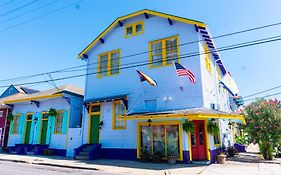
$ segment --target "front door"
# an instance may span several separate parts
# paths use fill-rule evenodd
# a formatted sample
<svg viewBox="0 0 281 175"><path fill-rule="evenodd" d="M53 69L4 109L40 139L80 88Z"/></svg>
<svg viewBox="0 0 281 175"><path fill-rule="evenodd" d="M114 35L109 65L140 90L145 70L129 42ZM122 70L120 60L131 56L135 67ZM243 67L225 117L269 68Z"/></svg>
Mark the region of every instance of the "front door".
<svg viewBox="0 0 281 175"><path fill-rule="evenodd" d="M100 115L92 115L91 118L91 123L90 127L91 125L90 132L90 144L94 144L99 143L99 129Z"/></svg>
<svg viewBox="0 0 281 175"><path fill-rule="evenodd" d="M25 138L25 142L23 143L28 144L29 144L30 137L31 125L31 121L27 121L26 125Z"/></svg>
<svg viewBox="0 0 281 175"><path fill-rule="evenodd" d="M48 125L48 119L43 119L42 122L41 137L41 144L46 144L47 133Z"/></svg>
<svg viewBox="0 0 281 175"><path fill-rule="evenodd" d="M205 160L207 159L206 154L206 143L205 130L204 121L202 120L195 120L193 121L195 128L193 133L191 133L191 137L192 153L192 160Z"/></svg>

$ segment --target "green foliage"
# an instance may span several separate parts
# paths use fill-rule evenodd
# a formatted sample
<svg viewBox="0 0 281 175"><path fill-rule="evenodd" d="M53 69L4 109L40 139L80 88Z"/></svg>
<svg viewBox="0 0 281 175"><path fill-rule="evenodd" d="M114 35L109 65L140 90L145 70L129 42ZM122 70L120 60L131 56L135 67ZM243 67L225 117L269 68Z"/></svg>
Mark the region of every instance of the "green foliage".
<svg viewBox="0 0 281 175"><path fill-rule="evenodd" d="M9 121L13 121L14 117L15 116L11 113L13 112L9 112L7 116L7 120Z"/></svg>
<svg viewBox="0 0 281 175"><path fill-rule="evenodd" d="M194 127L195 129L194 123L192 121L188 121L186 118L185 123L183 123L182 127L185 132L194 132Z"/></svg>
<svg viewBox="0 0 281 175"><path fill-rule="evenodd" d="M235 136L235 143L238 143L244 145L248 145L249 144L249 140L247 135L245 134L240 135L242 136Z"/></svg>
<svg viewBox="0 0 281 175"><path fill-rule="evenodd" d="M219 129L218 123L214 121L212 121L210 120L207 125L207 129L208 133L213 134L211 135L215 135L218 134L220 130Z"/></svg>
<svg viewBox="0 0 281 175"><path fill-rule="evenodd" d="M263 155L265 159L273 159L273 150L277 147L280 142L281 138L281 108L280 101L276 100L271 100L259 99L249 105L245 109L245 116L247 125L246 125L245 129L251 139L254 142L259 144L260 150Z"/></svg>
<svg viewBox="0 0 281 175"><path fill-rule="evenodd" d="M51 116L56 116L57 114L57 113L56 109L52 108L50 108L48 112L48 115Z"/></svg>

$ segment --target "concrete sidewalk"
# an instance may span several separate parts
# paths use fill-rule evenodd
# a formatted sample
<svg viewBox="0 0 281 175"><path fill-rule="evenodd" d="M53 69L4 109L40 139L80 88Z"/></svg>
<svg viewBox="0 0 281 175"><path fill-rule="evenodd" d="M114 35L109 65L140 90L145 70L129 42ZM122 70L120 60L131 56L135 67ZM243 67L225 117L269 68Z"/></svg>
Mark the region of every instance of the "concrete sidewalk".
<svg viewBox="0 0 281 175"><path fill-rule="evenodd" d="M100 159L101 160L88 161L72 160L64 157L50 156L28 156L20 155L0 154L0 161L9 161L39 165L44 165L80 169L93 170L106 173L117 174L129 174L142 175L146 174L161 175L181 175L185 174L192 175L221 175L219 174L236 175L240 174L247 175L253 175L257 174L266 175L268 174L273 175L281 175L281 171L280 160L270 161L264 161L259 158L256 154L247 153L243 153L231 159L224 165L217 164L213 164L206 166L198 166L190 164L186 165L186 164L169 165L166 163L143 163L139 161L110 160Z"/></svg>

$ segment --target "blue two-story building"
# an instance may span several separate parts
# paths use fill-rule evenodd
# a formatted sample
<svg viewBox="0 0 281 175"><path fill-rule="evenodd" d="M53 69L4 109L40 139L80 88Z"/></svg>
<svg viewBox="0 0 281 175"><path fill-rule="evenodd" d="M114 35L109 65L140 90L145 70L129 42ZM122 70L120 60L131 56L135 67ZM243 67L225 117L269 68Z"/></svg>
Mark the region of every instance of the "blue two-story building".
<svg viewBox="0 0 281 175"><path fill-rule="evenodd" d="M107 158L135 160L141 158L142 154L147 153L151 156L159 154L164 161L172 152L177 155L179 161L187 162L194 161L214 161L219 149L222 145L223 138L228 138L229 143L233 144L233 136L236 129L234 123L244 123L244 118L240 115L233 114L229 106L229 93L219 85L220 79L227 71L216 49L205 24L201 22L150 10L142 10L137 12L118 18L79 54L79 58L87 62L87 71L84 104L86 108L82 125L83 135L83 145L77 149L75 154L77 159L102 157ZM191 83L187 76L178 77L173 62L177 62L189 69L195 75L196 83ZM207 125L210 120L218 122L221 131L215 136L207 132ZM146 82L141 82L137 73L136 68L157 82L157 86L152 86ZM186 120L192 121L195 127L194 132L185 132L182 127Z"/></svg>

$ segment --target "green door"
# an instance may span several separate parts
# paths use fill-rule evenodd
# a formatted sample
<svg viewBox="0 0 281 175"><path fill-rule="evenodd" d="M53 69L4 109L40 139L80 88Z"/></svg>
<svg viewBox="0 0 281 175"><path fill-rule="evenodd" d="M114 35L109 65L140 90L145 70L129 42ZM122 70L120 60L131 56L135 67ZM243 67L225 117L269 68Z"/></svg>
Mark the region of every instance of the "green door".
<svg viewBox="0 0 281 175"><path fill-rule="evenodd" d="M46 144L47 131L48 127L48 120L42 120L41 136L41 144Z"/></svg>
<svg viewBox="0 0 281 175"><path fill-rule="evenodd" d="M25 142L23 143L28 144L29 144L30 136L31 128L31 124L32 122L31 121L27 121L26 125L25 138Z"/></svg>
<svg viewBox="0 0 281 175"><path fill-rule="evenodd" d="M99 142L99 129L100 115L92 115L91 117L90 132L90 144L100 143Z"/></svg>

